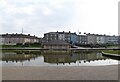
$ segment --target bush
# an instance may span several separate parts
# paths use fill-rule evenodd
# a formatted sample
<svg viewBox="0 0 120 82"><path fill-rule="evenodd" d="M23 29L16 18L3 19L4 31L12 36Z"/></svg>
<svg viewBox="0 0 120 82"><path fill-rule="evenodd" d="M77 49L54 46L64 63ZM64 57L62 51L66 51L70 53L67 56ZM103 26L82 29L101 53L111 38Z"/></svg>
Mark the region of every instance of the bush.
<svg viewBox="0 0 120 82"><path fill-rule="evenodd" d="M41 47L41 43L26 43L25 42L24 47Z"/></svg>
<svg viewBox="0 0 120 82"><path fill-rule="evenodd" d="M24 44L20 43L15 44L18 46L22 46Z"/></svg>

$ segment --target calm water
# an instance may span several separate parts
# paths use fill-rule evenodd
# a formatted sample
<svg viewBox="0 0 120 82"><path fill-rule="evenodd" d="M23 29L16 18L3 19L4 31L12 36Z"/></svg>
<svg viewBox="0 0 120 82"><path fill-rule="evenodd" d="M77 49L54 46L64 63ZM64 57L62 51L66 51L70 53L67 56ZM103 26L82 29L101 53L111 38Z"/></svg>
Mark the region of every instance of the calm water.
<svg viewBox="0 0 120 82"><path fill-rule="evenodd" d="M24 51L21 51L17 52L3 52L2 55L2 60L0 60L0 64L1 62L3 66L92 66L107 65L113 65L118 64L118 61L116 60L111 59L103 56L102 55L100 52L96 51L88 52L72 53L73 52L69 53L48 53L37 51L30 51L22 52Z"/></svg>

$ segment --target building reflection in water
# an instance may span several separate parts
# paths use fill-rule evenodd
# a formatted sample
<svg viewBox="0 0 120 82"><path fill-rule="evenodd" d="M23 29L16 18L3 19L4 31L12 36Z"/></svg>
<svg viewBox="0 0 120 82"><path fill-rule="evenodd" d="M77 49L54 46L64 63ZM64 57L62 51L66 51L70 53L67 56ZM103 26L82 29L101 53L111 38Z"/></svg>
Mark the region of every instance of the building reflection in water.
<svg viewBox="0 0 120 82"><path fill-rule="evenodd" d="M44 55L44 62L51 63L61 64L61 62L64 66L65 63L71 64L72 63L77 63L75 62L79 60L79 62L80 64L83 60L84 63L94 61L102 60L106 60L105 56L104 58L100 53L91 52L93 53L78 53L64 54L52 54Z"/></svg>
<svg viewBox="0 0 120 82"><path fill-rule="evenodd" d="M7 64L9 61L14 62L21 62L23 63L24 61L37 60L35 59L41 56L43 56L44 60L43 59L44 63L54 64L58 64L56 65L61 64L65 65L63 64L67 63L69 64L73 63L76 63L78 60L78 63L84 62L84 63L88 62L89 63L92 61L104 60L108 59L104 57L99 53L98 52L94 52L84 53L86 52L82 53L83 52L79 53L55 53L45 54L44 52L44 54L39 51L40 52L34 52L28 51L30 52L6 52L2 53L2 61L6 61Z"/></svg>
<svg viewBox="0 0 120 82"><path fill-rule="evenodd" d="M31 61L29 60L34 59L35 60L38 56L39 58L40 53L35 52L37 53L33 53L26 51L28 52L6 52L2 53L2 61L10 62L8 61L17 62L15 63L19 62L23 62L27 60L27 61Z"/></svg>

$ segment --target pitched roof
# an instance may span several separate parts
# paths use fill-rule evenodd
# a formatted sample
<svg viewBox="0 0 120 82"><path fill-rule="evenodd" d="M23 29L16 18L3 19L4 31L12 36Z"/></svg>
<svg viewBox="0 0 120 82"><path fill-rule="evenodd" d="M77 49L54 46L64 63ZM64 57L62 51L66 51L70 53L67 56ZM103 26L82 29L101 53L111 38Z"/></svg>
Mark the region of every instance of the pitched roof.
<svg viewBox="0 0 120 82"><path fill-rule="evenodd" d="M0 34L0 36L7 38L38 38L35 36L31 36L28 34L29 35L21 34Z"/></svg>
<svg viewBox="0 0 120 82"><path fill-rule="evenodd" d="M54 40L47 42L43 43L43 45L71 45L65 41L61 40Z"/></svg>
<svg viewBox="0 0 120 82"><path fill-rule="evenodd" d="M65 31L61 32L49 32L44 34L72 34L76 35L75 31L74 33L68 32L63 32Z"/></svg>

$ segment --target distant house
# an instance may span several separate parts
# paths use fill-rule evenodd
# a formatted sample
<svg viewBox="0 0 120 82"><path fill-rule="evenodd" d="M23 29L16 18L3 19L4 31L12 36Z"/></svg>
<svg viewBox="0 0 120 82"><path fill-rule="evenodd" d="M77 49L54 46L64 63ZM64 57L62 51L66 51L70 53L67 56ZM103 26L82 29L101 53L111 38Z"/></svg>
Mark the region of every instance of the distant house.
<svg viewBox="0 0 120 82"><path fill-rule="evenodd" d="M106 39L106 43L111 44L118 44L119 40L119 37L117 36L112 35L114 36L108 36L107 34Z"/></svg>
<svg viewBox="0 0 120 82"><path fill-rule="evenodd" d="M39 38L35 36L31 36L29 33L28 35L22 34L16 34L18 33L14 34L10 34L6 33L8 34L2 34L0 35L1 39L1 44L8 45L16 45L18 43L23 43L21 44L28 43L39 43L40 38L39 40Z"/></svg>
<svg viewBox="0 0 120 82"><path fill-rule="evenodd" d="M65 41L61 40L54 40L47 42L43 43L43 48L52 49L68 49L72 46L70 44Z"/></svg>
<svg viewBox="0 0 120 82"><path fill-rule="evenodd" d="M98 35L97 33L96 37L96 41L98 42L95 43L100 44L105 44L106 42L106 36L104 35Z"/></svg>
<svg viewBox="0 0 120 82"><path fill-rule="evenodd" d="M83 45L87 44L87 36L85 35L79 35L77 36L78 40L77 38L78 42L76 43L80 44L84 44Z"/></svg>
<svg viewBox="0 0 120 82"><path fill-rule="evenodd" d="M120 44L120 36L118 36L118 44Z"/></svg>
<svg viewBox="0 0 120 82"><path fill-rule="evenodd" d="M77 41L77 35L74 31L74 33L72 33L69 31L70 32L66 32L62 31L64 32L60 32L56 31L58 32L53 32L45 33L43 38L44 42L48 42L54 40L61 40L66 41L72 44L75 44Z"/></svg>
<svg viewBox="0 0 120 82"><path fill-rule="evenodd" d="M87 40L88 44L97 44L97 42L96 35L94 34L87 34L87 38L88 42Z"/></svg>

